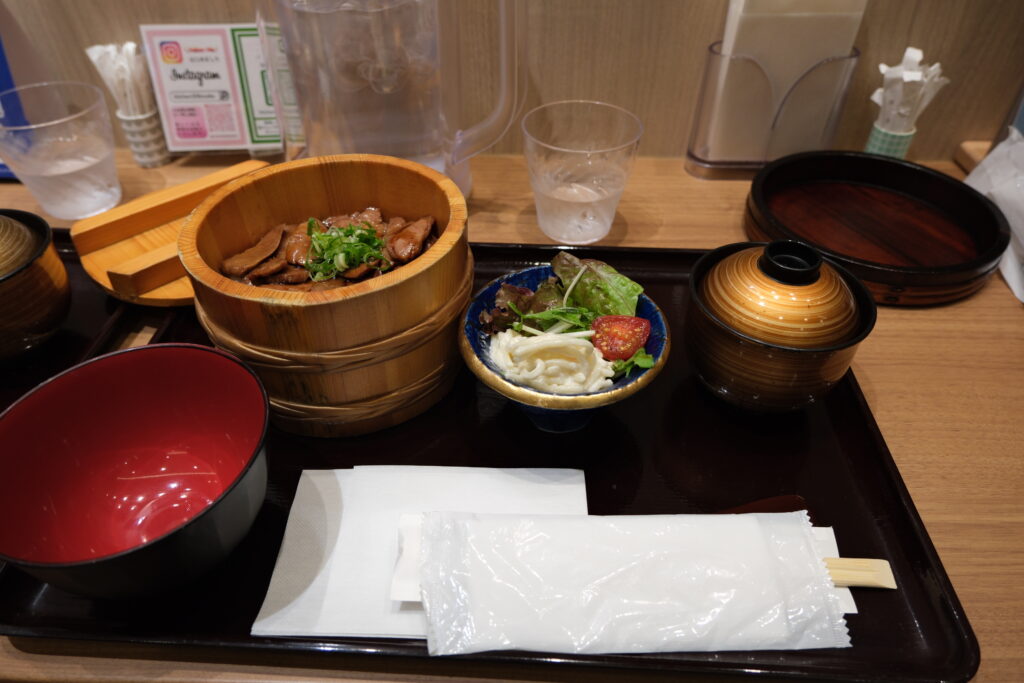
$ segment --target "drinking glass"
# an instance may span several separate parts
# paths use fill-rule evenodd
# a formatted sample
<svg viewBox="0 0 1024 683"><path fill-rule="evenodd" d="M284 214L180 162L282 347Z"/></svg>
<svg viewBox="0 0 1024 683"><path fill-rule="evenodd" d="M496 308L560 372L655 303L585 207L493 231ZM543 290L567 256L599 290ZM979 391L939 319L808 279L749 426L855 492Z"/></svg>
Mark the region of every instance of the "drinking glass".
<svg viewBox="0 0 1024 683"><path fill-rule="evenodd" d="M524 146L540 229L550 238L561 243L577 245L594 243L608 234L634 159L644 126L636 116L622 108L604 102L575 100L550 103L531 110L523 117Z"/></svg>
<svg viewBox="0 0 1024 683"><path fill-rule="evenodd" d="M100 213L117 205L122 195L113 156L114 145L113 133L103 93L95 85L73 82L48 82L28 85L0 92L0 156L48 214L62 219L75 220Z"/></svg>

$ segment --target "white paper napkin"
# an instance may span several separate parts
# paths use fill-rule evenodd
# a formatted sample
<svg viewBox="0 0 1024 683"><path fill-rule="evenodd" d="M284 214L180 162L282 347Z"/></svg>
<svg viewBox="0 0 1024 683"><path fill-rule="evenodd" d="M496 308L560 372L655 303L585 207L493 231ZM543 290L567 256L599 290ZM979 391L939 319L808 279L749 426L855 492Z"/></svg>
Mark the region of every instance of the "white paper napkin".
<svg viewBox="0 0 1024 683"><path fill-rule="evenodd" d="M430 513L423 520L422 592L428 620L428 648L431 654L445 655L509 649L567 653L620 653L830 648L851 646L838 596L816 548L806 512L732 515L576 516L526 516Z"/></svg>
<svg viewBox="0 0 1024 683"><path fill-rule="evenodd" d="M343 470L303 471L299 482L268 593L251 631L253 635L296 636L300 635L390 637L425 637L426 625L422 605L392 600L389 594L398 551L398 525L403 514L437 511L457 511L540 515L551 514L587 515L584 472L564 469L503 469L446 467L372 466Z"/></svg>

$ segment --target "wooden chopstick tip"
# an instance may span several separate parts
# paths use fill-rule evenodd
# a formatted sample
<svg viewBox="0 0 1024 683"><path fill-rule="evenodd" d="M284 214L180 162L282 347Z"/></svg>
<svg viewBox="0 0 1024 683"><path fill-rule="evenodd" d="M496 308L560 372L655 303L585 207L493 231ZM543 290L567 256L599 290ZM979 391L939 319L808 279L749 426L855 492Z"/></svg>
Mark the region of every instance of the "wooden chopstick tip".
<svg viewBox="0 0 1024 683"><path fill-rule="evenodd" d="M859 558L825 558L824 561L834 584L838 587L868 587L888 589L896 589L897 585L889 562L881 559Z"/></svg>

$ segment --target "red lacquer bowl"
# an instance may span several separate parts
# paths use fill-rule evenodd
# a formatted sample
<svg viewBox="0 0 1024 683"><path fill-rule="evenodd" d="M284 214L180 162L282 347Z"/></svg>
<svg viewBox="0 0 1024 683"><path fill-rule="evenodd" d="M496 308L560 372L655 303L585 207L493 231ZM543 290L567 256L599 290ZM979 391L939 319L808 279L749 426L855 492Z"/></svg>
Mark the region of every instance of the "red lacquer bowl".
<svg viewBox="0 0 1024 683"><path fill-rule="evenodd" d="M159 592L197 577L226 557L248 531L263 502L266 489L266 465L263 443L267 422L267 399L259 379L235 357L207 347L183 344L158 344L111 353L77 365L34 389L0 415L0 539L0 558L44 580L73 592L102 597L116 597Z"/></svg>

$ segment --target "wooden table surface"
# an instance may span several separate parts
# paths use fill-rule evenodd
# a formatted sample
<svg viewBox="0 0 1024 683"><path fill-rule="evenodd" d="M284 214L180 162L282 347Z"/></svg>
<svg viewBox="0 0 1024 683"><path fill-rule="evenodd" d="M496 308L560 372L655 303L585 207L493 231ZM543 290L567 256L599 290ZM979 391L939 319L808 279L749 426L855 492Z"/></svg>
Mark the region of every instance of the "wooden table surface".
<svg viewBox="0 0 1024 683"><path fill-rule="evenodd" d="M980 642L982 661L976 681L1024 681L1024 310L998 274L974 297L950 305L920 309L880 308L876 328L859 350L852 368ZM580 680L581 675L527 667L495 670L451 660L443 663L445 676L419 674L415 662L379 662L372 658L329 655L287 655L46 640L0 638L0 680L55 681L77 680L246 681L291 680L410 681L505 679L528 680ZM686 174L681 159L640 158L631 176L610 235L602 244L659 247L711 248L744 239L740 217L749 182L699 180ZM481 156L473 160L475 189L469 202L471 242L550 243L538 229L524 163L520 156ZM140 170L121 152L119 166L126 199L182 182L241 159L234 157L183 158L157 170ZM39 212L39 207L19 184L1 183L0 206ZM949 161L929 165L962 178L962 173ZM611 672L588 672L587 680L616 680ZM69 223L53 219L55 227Z"/></svg>

